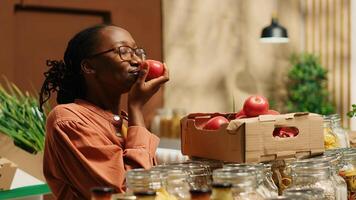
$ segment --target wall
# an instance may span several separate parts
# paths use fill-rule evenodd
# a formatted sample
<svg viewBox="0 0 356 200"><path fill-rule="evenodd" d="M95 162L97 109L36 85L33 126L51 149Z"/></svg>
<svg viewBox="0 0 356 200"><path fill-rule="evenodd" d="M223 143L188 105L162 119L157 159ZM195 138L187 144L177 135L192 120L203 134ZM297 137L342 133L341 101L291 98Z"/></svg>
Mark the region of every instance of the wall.
<svg viewBox="0 0 356 200"><path fill-rule="evenodd" d="M351 8L351 4L352 0L301 0L304 18L305 32L303 33L305 38L305 51L319 55L322 64L328 71L328 87L330 94L330 100L334 102L336 112L340 114L342 121L344 127L350 127L350 119L345 115L351 108L351 57L351 43L352 39L351 28L351 24L353 17L351 19L351 10L356 11L356 10Z"/></svg>
<svg viewBox="0 0 356 200"><path fill-rule="evenodd" d="M163 0L164 59L170 68L171 78L165 90L165 106L172 108L179 107L183 108L188 112L228 112L233 110L233 98L235 101L236 109L240 109L245 98L252 94L262 94L274 101L274 106L279 110L286 95L285 84L286 73L290 66L288 58L290 54L301 50L301 24L300 1L244 0L181 0L177 1ZM290 44L265 44L258 41L263 28L271 23L271 15L274 10L278 11L279 22L288 29Z"/></svg>

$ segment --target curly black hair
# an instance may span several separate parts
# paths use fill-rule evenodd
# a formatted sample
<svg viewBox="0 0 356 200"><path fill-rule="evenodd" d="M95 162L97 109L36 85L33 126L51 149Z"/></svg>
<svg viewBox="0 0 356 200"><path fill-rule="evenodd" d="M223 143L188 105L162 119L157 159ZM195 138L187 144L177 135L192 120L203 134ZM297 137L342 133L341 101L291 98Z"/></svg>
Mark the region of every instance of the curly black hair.
<svg viewBox="0 0 356 200"><path fill-rule="evenodd" d="M85 88L86 88L84 78L81 72L81 64L82 60L88 57L93 54L99 42L98 37L98 32L104 28L113 25L105 24L100 24L85 29L76 34L68 43L66 50L64 54L64 60L56 61L58 60L47 60L48 71L44 73L45 79L40 91L39 98L40 107L41 111L45 102L49 100L52 92L57 92L57 103L62 104L74 102L75 99L80 98L84 98L86 93Z"/></svg>

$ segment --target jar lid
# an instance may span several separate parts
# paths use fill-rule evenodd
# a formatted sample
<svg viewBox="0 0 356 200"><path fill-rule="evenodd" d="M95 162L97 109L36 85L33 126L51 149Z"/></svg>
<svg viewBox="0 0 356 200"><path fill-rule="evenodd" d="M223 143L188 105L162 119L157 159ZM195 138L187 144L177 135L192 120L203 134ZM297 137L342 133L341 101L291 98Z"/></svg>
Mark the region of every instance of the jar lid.
<svg viewBox="0 0 356 200"><path fill-rule="evenodd" d="M110 187L102 186L97 186L99 187L95 187L91 188L91 192L95 194L103 194L112 193L114 192L114 188Z"/></svg>
<svg viewBox="0 0 356 200"><path fill-rule="evenodd" d="M210 194L212 192L211 189L207 188L193 188L195 189L190 189L190 193L193 194L199 195L200 194Z"/></svg>
<svg viewBox="0 0 356 200"><path fill-rule="evenodd" d="M121 193L121 194L114 195L113 198L115 200L135 200L136 198L136 196L132 195L125 194Z"/></svg>
<svg viewBox="0 0 356 200"><path fill-rule="evenodd" d="M148 190L144 191L138 191L134 192L134 195L137 196L156 196L156 192L152 190Z"/></svg>
<svg viewBox="0 0 356 200"><path fill-rule="evenodd" d="M224 182L226 183L221 183L213 182L212 185L213 188L230 188L233 186L231 185L233 184L229 183Z"/></svg>

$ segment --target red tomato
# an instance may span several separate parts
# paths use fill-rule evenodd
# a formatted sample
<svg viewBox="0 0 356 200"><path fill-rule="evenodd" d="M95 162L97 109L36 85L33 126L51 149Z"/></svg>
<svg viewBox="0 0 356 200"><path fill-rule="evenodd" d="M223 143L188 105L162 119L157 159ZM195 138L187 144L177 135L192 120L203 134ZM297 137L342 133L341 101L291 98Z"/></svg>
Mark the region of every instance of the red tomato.
<svg viewBox="0 0 356 200"><path fill-rule="evenodd" d="M222 124L224 124L229 123L228 119L224 118L226 117L221 116L218 116L214 117L208 120L206 124L203 127L203 129L208 130L215 130L219 129Z"/></svg>
<svg viewBox="0 0 356 200"><path fill-rule="evenodd" d="M272 110L271 109L267 111L268 112L264 114L275 115L280 115L280 113L278 111Z"/></svg>
<svg viewBox="0 0 356 200"><path fill-rule="evenodd" d="M146 60L143 62L147 63L148 67L148 73L146 79L146 80L150 80L162 76L164 72L164 68L162 63L158 61L154 60Z"/></svg>
<svg viewBox="0 0 356 200"><path fill-rule="evenodd" d="M266 97L255 95L254 96L250 96L249 98L245 100L243 107L243 109L245 113L248 117L254 117L267 113L269 109L269 103Z"/></svg>

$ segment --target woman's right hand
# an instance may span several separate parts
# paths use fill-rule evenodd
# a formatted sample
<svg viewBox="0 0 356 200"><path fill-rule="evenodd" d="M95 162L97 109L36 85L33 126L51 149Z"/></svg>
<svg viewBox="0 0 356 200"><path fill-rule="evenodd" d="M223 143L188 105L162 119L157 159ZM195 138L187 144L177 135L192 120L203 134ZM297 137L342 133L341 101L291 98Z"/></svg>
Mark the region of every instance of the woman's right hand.
<svg viewBox="0 0 356 200"><path fill-rule="evenodd" d="M131 88L128 95L128 102L129 106L135 106L142 108L147 102L160 88L163 84L169 80L169 71L166 65L167 64L163 64L164 68L164 72L162 76L146 81L147 76L148 72L148 66L146 62L143 62L140 66L141 68L139 76L137 80Z"/></svg>

